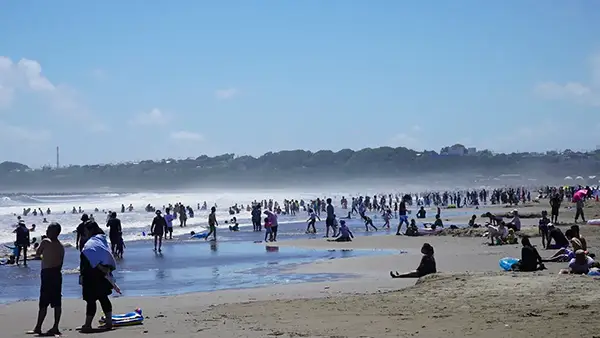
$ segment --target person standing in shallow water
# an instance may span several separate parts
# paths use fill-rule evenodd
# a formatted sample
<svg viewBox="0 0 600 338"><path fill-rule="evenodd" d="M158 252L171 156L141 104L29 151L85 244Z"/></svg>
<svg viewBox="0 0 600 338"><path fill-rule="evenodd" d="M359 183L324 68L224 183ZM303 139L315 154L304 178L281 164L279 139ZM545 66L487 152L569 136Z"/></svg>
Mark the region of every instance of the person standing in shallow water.
<svg viewBox="0 0 600 338"><path fill-rule="evenodd" d="M216 219L216 209L213 205L213 207L211 207L211 213L210 213L208 218L209 228L209 232L205 238L205 240L209 240L208 239L212 234L213 236L213 240L216 241L216 227L218 223Z"/></svg>
<svg viewBox="0 0 600 338"><path fill-rule="evenodd" d="M38 317L35 329L27 333L42 335L42 325L46 316L48 305L54 309L54 324L50 330L45 335L60 335L59 326L62 310L62 268L64 260L65 251L63 246L58 237L61 231L61 225L54 222L49 224L46 233L47 237L42 240L36 251L36 256L41 258L41 280Z"/></svg>
<svg viewBox="0 0 600 338"><path fill-rule="evenodd" d="M331 198L327 198L326 203L327 203L326 210L327 215L326 220L326 235L325 237L329 238L329 233L331 227L333 234L331 235L335 236L334 224L335 220L335 216L334 207L333 207Z"/></svg>
<svg viewBox="0 0 600 338"><path fill-rule="evenodd" d="M151 233L154 237L154 251L157 251L157 243L158 245L158 252L161 252L162 244L162 239L167 225L165 220L162 216L160 210L156 210L156 215L152 222L151 229Z"/></svg>
<svg viewBox="0 0 600 338"><path fill-rule="evenodd" d="M122 239L122 226L120 221L117 217L117 212L111 212L108 220L106 225L109 229L109 237L111 244L111 250L114 256L115 255L117 246L119 245Z"/></svg>

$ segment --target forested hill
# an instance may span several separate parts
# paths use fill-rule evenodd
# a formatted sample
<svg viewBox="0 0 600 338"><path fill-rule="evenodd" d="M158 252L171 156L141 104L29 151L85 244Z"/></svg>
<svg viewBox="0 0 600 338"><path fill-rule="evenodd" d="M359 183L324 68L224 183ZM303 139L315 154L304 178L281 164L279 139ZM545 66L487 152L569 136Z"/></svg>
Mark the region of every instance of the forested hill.
<svg viewBox="0 0 600 338"><path fill-rule="evenodd" d="M300 150L269 152L257 158L250 156L238 156L227 154L211 157L204 155L194 158L109 164L75 165L58 168L45 167L40 169L32 169L25 165L13 162L0 162L0 189L16 189L37 186L51 187L70 186L123 186L127 187L170 186L193 183L214 185L219 182L258 182L295 181L299 183L323 179L382 178L461 175L461 177L482 175L488 177L504 174L518 174L536 177L563 177L569 175L580 175L584 176L600 174L600 150L589 152L575 152L568 150L561 152L496 154L486 150L476 152L459 145L443 148L440 152L431 151L419 152L401 147L397 148L385 147L364 149L356 151L346 149L336 152L325 150L314 152Z"/></svg>

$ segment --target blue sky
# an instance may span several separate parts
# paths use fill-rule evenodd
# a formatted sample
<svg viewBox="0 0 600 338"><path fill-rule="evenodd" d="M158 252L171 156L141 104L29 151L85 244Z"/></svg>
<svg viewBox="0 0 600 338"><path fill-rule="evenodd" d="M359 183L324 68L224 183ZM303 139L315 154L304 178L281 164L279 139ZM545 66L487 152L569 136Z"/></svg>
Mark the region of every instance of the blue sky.
<svg viewBox="0 0 600 338"><path fill-rule="evenodd" d="M456 142L497 151L564 149L594 149L600 142L600 33L600 1L478 1L474 0L416 1L383 0L223 1L23 1L0 2L0 141L0 160L13 160L36 166L54 162L55 147L60 145L62 164L100 163L172 157L181 158L229 152L254 155L285 149L331 149L375 147L384 145L436 150ZM576 138L571 136L575 129L582 129Z"/></svg>

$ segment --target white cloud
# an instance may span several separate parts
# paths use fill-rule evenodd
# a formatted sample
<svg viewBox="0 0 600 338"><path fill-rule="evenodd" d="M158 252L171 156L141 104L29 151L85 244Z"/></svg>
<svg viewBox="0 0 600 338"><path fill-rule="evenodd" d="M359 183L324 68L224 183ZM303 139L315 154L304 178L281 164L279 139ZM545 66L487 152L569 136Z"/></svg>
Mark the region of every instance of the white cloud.
<svg viewBox="0 0 600 338"><path fill-rule="evenodd" d="M201 134L182 130L182 131L171 132L170 136L173 140L182 141L201 141L203 140L203 136Z"/></svg>
<svg viewBox="0 0 600 338"><path fill-rule="evenodd" d="M75 90L63 84L55 84L43 75L42 68L38 61L23 58L17 62L13 62L10 58L4 56L0 56L0 108L9 109L14 101L17 93L21 93L30 95L34 95L47 101L52 109L61 114L71 118L76 118L85 122L93 117L87 108L81 104L77 97Z"/></svg>
<svg viewBox="0 0 600 338"><path fill-rule="evenodd" d="M596 107L600 107L600 54L596 54L590 59L591 75L590 74L591 79L588 84L572 81L563 84L551 81L541 82L534 87L534 92L542 98L550 100L568 100L579 104L588 105Z"/></svg>
<svg viewBox="0 0 600 338"><path fill-rule="evenodd" d="M0 138L4 141L9 142L9 140L12 144L19 143L38 143L47 141L51 139L51 133L46 130L41 130L21 127L7 124L0 122L0 129L3 131L0 134Z"/></svg>
<svg viewBox="0 0 600 338"><path fill-rule="evenodd" d="M157 126L164 125L170 120L170 116L164 113L160 110L157 107L148 112L138 114L129 122L134 125L147 126Z"/></svg>
<svg viewBox="0 0 600 338"><path fill-rule="evenodd" d="M216 90L215 93L216 98L222 100L232 99L234 97L239 93L237 89L235 88L226 88L228 89L224 89Z"/></svg>

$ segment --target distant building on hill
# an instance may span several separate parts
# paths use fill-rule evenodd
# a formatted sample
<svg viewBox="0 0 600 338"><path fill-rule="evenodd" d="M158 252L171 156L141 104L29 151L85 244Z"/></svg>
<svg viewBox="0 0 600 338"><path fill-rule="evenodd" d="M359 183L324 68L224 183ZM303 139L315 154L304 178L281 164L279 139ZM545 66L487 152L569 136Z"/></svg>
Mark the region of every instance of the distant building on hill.
<svg viewBox="0 0 600 338"><path fill-rule="evenodd" d="M467 147L467 155L472 156L478 155L477 154L477 148L473 147L469 147L468 149Z"/></svg>
<svg viewBox="0 0 600 338"><path fill-rule="evenodd" d="M449 147L445 147L440 150L440 155L461 156L467 155L468 151L466 147L460 144L456 144L454 145Z"/></svg>

